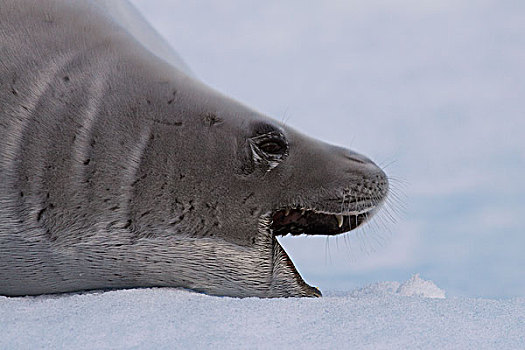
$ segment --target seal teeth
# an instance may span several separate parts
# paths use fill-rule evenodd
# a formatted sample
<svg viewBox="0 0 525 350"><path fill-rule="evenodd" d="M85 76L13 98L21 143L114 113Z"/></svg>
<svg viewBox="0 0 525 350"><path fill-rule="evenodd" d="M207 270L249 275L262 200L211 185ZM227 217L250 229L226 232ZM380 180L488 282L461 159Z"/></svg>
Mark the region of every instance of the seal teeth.
<svg viewBox="0 0 525 350"><path fill-rule="evenodd" d="M343 216L341 215L335 215L336 218L338 222L338 226L340 229L343 225Z"/></svg>
<svg viewBox="0 0 525 350"><path fill-rule="evenodd" d="M285 212L285 216L288 216L290 213L290 209L286 209Z"/></svg>
<svg viewBox="0 0 525 350"><path fill-rule="evenodd" d="M302 208L301 211L301 215L304 215L306 213L306 209L304 208Z"/></svg>

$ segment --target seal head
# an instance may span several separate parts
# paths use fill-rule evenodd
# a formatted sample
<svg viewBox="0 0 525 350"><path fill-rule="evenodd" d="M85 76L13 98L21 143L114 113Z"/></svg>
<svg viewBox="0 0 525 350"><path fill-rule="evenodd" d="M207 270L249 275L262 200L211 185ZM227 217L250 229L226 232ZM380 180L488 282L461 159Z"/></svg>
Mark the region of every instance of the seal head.
<svg viewBox="0 0 525 350"><path fill-rule="evenodd" d="M4 2L0 16L0 181L0 295L23 295L67 292L94 289L164 286L188 288L210 294L246 297L319 296L321 292L305 283L276 239L280 234L336 235L359 227L377 211L389 191L386 174L367 158L354 152L310 138L209 88L175 65L154 54L98 5L77 1L43 0L38 2L9 0Z"/></svg>

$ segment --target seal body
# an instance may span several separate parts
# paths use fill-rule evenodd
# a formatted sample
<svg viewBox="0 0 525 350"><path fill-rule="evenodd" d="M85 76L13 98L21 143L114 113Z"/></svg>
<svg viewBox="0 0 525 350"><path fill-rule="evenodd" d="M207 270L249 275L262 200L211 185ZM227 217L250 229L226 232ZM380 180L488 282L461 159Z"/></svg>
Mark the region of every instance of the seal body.
<svg viewBox="0 0 525 350"><path fill-rule="evenodd" d="M153 52L129 30L96 3L60 0L5 0L0 8L0 295L29 295L98 289L161 286L182 287L216 295L273 297L284 296L319 296L319 292L305 283L274 236L285 234L340 234L361 225L378 209L388 192L387 176L369 159L354 152L309 138L214 91L197 80L181 65Z"/></svg>

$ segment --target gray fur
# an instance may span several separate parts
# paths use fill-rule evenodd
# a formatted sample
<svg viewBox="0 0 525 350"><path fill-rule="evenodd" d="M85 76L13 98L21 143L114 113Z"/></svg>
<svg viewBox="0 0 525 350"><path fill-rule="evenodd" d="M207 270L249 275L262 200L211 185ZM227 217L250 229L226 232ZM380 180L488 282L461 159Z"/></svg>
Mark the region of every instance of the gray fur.
<svg viewBox="0 0 525 350"><path fill-rule="evenodd" d="M163 286L182 287L217 295L274 297L285 296L317 296L319 292L305 283L271 231L272 212L281 208L305 208L329 214L348 214L369 210L371 216L386 196L388 185L385 174L368 159L353 152L309 138L214 91L193 78L177 55L153 53L144 40L96 3L66 0L3 0L0 8L0 295L28 295L108 288ZM261 134L278 136L286 141L286 152L276 155L263 153L257 145Z"/></svg>

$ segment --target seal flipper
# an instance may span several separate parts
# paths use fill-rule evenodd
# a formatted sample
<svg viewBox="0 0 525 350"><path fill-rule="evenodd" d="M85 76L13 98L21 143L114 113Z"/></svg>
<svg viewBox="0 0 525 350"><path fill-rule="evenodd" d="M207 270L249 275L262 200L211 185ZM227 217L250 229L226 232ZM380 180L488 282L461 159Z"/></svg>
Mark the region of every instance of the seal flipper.
<svg viewBox="0 0 525 350"><path fill-rule="evenodd" d="M274 294L279 297L287 296L294 297L300 296L311 297L321 297L322 295L321 291L317 288L309 285L302 279L288 255L274 237L273 276L269 295L271 298Z"/></svg>

